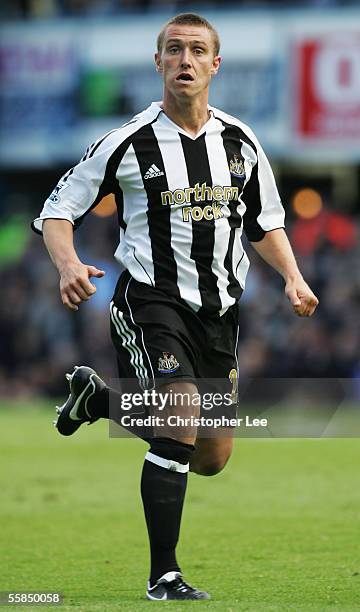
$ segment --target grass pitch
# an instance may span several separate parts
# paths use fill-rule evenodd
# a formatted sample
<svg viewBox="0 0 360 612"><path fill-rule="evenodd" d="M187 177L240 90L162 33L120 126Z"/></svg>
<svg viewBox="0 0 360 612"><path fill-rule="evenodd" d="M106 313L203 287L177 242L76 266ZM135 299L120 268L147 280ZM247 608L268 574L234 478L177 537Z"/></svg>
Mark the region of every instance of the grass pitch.
<svg viewBox="0 0 360 612"><path fill-rule="evenodd" d="M135 439L108 439L106 421L82 429L70 439L61 438L50 424L54 414L47 407L8 407L0 409L1 466L1 550L0 591L63 592L65 602L59 609L66 611L102 612L151 610L166 607L175 610L209 609L223 612L292 610L297 611L349 611L360 609L359 486L359 441L354 439L292 440L237 440L232 460L223 473L211 479L190 475L178 557L189 582L209 591L213 598L210 602L179 603L173 602L159 604L143 600L148 569L148 548L139 490L139 479L146 444ZM54 606L24 606L24 610L55 610Z"/></svg>

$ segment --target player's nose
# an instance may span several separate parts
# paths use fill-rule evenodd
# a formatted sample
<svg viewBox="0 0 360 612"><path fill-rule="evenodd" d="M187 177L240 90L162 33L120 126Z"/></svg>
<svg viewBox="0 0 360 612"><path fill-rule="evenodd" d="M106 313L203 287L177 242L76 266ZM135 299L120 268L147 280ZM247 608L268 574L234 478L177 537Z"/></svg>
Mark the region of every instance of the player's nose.
<svg viewBox="0 0 360 612"><path fill-rule="evenodd" d="M188 48L184 48L181 58L181 67L183 68L187 68L191 67L191 58L190 51Z"/></svg>

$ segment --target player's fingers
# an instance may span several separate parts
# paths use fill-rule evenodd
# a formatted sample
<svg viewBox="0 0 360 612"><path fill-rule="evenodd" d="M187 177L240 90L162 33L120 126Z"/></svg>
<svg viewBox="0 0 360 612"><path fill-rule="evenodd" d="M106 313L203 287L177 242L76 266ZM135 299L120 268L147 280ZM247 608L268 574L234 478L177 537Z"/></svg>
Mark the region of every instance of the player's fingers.
<svg viewBox="0 0 360 612"><path fill-rule="evenodd" d="M74 311L78 311L79 307L75 305L70 302L65 303L64 301L64 304L69 310Z"/></svg>
<svg viewBox="0 0 360 612"><path fill-rule="evenodd" d="M309 302L307 298L302 296L300 298L298 295L298 298L295 304L293 302L293 309L297 315L303 317L308 316L309 310L310 312Z"/></svg>
<svg viewBox="0 0 360 612"><path fill-rule="evenodd" d="M300 303L300 304L293 306L293 309L295 313L299 316L305 316L305 309L304 305Z"/></svg>
<svg viewBox="0 0 360 612"><path fill-rule="evenodd" d="M72 288L76 287L76 291L79 292L79 295L84 295L85 297L81 299L90 299L88 298L96 292L96 287L90 282L88 278L78 278L75 286Z"/></svg>
<svg viewBox="0 0 360 612"><path fill-rule="evenodd" d="M87 266L89 277L93 277L100 278L104 276L105 275L105 271L97 269L95 266Z"/></svg>
<svg viewBox="0 0 360 612"><path fill-rule="evenodd" d="M317 303L315 304L310 305L309 307L309 311L308 316L312 316L315 311L318 304L319 303L317 299Z"/></svg>
<svg viewBox="0 0 360 612"><path fill-rule="evenodd" d="M299 309L298 308L297 314L300 316L305 317L309 317L314 313L315 309L315 307L311 307L308 305L306 305Z"/></svg>
<svg viewBox="0 0 360 612"><path fill-rule="evenodd" d="M65 307L66 307L70 310L75 311L79 310L77 305L72 303L69 298L66 294L62 294L62 301Z"/></svg>
<svg viewBox="0 0 360 612"><path fill-rule="evenodd" d="M89 281L85 279L86 280L80 279L76 284L72 285L72 289L83 301L87 301L96 290L96 289Z"/></svg>
<svg viewBox="0 0 360 612"><path fill-rule="evenodd" d="M305 305L304 311L304 315L302 316L307 316L307 317L311 316L314 312L319 302L315 295L312 295L305 300L304 301L304 307Z"/></svg>
<svg viewBox="0 0 360 612"><path fill-rule="evenodd" d="M78 306L82 301L81 297L80 297L76 291L68 289L66 292L67 301L73 305Z"/></svg>
<svg viewBox="0 0 360 612"><path fill-rule="evenodd" d="M286 291L286 294L293 307L300 307L302 303L295 289L294 289Z"/></svg>
<svg viewBox="0 0 360 612"><path fill-rule="evenodd" d="M297 315L303 317L307 317L312 315L316 308L319 302L315 295L311 293L310 295L307 294L299 296L296 291L297 290L292 291L290 290L287 294L292 304L294 310Z"/></svg>

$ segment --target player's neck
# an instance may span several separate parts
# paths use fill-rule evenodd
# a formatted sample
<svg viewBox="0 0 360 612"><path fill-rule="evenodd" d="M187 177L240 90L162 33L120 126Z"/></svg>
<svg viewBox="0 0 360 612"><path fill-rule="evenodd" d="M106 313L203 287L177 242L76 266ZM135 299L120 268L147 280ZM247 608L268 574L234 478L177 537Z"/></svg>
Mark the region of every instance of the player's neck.
<svg viewBox="0 0 360 612"><path fill-rule="evenodd" d="M193 136L195 136L209 120L210 114L207 107L208 97L205 97L180 101L172 96L168 95L165 92L162 107L166 115L175 123L184 130Z"/></svg>

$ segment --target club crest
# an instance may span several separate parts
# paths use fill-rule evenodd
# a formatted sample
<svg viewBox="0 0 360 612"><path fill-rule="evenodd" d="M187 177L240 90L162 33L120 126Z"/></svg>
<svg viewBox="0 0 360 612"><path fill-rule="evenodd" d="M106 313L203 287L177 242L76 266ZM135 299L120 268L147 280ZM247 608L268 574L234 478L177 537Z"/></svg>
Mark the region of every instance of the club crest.
<svg viewBox="0 0 360 612"><path fill-rule="evenodd" d="M163 374L175 372L179 367L179 364L175 356L167 352L163 352L158 361L158 371Z"/></svg>
<svg viewBox="0 0 360 612"><path fill-rule="evenodd" d="M57 203L59 200L59 195L60 191L65 189L68 186L67 183L61 182L59 182L50 195L48 199L54 203Z"/></svg>
<svg viewBox="0 0 360 612"><path fill-rule="evenodd" d="M245 178L245 172L244 163L242 159L240 159L239 155L235 154L234 155L232 159L231 159L229 163L230 174L238 178Z"/></svg>

